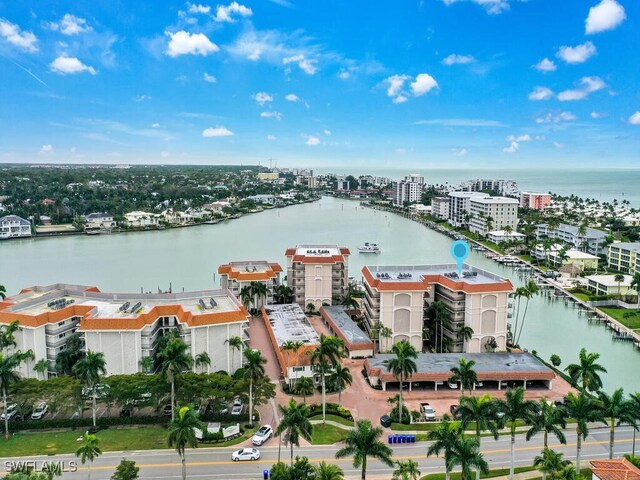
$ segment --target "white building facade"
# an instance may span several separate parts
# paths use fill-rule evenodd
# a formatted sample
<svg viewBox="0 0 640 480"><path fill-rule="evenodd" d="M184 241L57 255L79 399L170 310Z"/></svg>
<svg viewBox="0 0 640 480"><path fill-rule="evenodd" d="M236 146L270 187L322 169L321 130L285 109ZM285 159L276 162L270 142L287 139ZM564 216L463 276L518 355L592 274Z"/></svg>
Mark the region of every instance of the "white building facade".
<svg viewBox="0 0 640 480"><path fill-rule="evenodd" d="M8 215L0 218L0 238L26 237L31 236L31 222L16 215Z"/></svg>

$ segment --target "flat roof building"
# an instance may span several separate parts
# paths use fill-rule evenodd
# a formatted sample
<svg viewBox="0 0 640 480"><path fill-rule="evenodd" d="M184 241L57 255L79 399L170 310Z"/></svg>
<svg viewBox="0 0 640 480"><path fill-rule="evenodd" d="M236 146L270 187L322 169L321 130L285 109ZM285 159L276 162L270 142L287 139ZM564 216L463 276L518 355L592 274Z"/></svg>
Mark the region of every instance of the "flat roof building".
<svg viewBox="0 0 640 480"><path fill-rule="evenodd" d="M346 295L348 287L348 260L350 253L349 248L332 245L302 245L286 250L285 255L287 259L287 282L294 295L294 301L306 309L309 304L313 305L316 311L324 304L333 305L334 298L341 299Z"/></svg>
<svg viewBox="0 0 640 480"><path fill-rule="evenodd" d="M451 349L455 352L481 352L506 349L507 333L508 299L514 287L509 280L469 265L464 265L462 276L458 276L457 265L446 264L440 265L386 266L367 266L362 269L365 291L364 312L369 332L378 322L392 331L391 337L381 341L380 351L390 350L393 344L406 339L420 352L423 348L423 329L427 326L425 311L435 301L442 301L449 315L452 326L444 328L444 334L451 342ZM458 333L461 326L471 327L473 334L470 339L464 338Z"/></svg>
<svg viewBox="0 0 640 480"><path fill-rule="evenodd" d="M520 206L522 207L539 210L543 210L551 204L551 194L545 193L521 192L520 197Z"/></svg>
<svg viewBox="0 0 640 480"><path fill-rule="evenodd" d="M346 352L349 358L368 357L373 355L374 345L368 334L361 329L342 306L320 307L320 313L323 320L328 327L332 334L344 340Z"/></svg>
<svg viewBox="0 0 640 480"><path fill-rule="evenodd" d="M589 253L596 255L601 253L605 253L604 247L607 233L587 226L585 235L579 235L580 228L576 226L562 223L555 229L551 229L547 223L537 225L537 240L541 241L547 238L554 238L574 246L575 248L585 250Z"/></svg>
<svg viewBox="0 0 640 480"><path fill-rule="evenodd" d="M640 242L620 242L609 245L608 254L608 258L607 258L609 267L631 275L640 272Z"/></svg>
<svg viewBox="0 0 640 480"><path fill-rule="evenodd" d="M554 372L530 353L498 352L494 353L468 353L418 354L416 361L417 370L409 379L410 389L415 387L419 382L418 388L431 388L435 390L449 380L452 374L451 369L458 366L461 358L475 361L474 369L480 382L488 386L496 386L499 390L507 386L520 386L529 387L535 384L551 389L552 383L556 376ZM398 388L398 381L384 363L396 356L391 354L379 354L365 361L365 370L372 386L380 385L384 391L389 387Z"/></svg>
<svg viewBox="0 0 640 480"><path fill-rule="evenodd" d="M251 285L252 282L257 282L265 285L267 289L267 293L266 298L256 296L251 303L253 308L259 308L266 302L268 304L274 302L274 298L280 285L280 274L283 270L281 266L277 263L272 263L261 260L257 261L237 261L218 266L218 273L220 276L220 284L221 288L230 290L234 295L239 296L243 287Z"/></svg>
<svg viewBox="0 0 640 480"><path fill-rule="evenodd" d="M95 287L78 285L54 284L55 285L29 287L0 303L0 323L9 323L17 319L21 327L16 336L17 348L24 350L31 349L38 360L46 358L53 373L57 356L65 347L65 340L75 333L79 335L86 349L104 353L108 375L136 373L140 371L140 362L144 357L153 356L158 338L176 329L187 345L193 358L201 352L208 352L212 364L206 367L208 371L225 370L232 373L241 366L241 356L237 355L233 366L230 346L224 342L235 335L248 341L245 331L248 326L248 314L244 306L227 290L208 290L192 292L147 294L141 293L105 293ZM28 362L21 365L21 374L28 377L38 377L33 370L34 362Z"/></svg>
<svg viewBox="0 0 640 480"><path fill-rule="evenodd" d="M614 295L612 294L622 295L631 291L631 283L634 278L629 275L623 275L623 280L619 282L615 280L615 275L591 275L584 278L587 282L587 288L597 295Z"/></svg>

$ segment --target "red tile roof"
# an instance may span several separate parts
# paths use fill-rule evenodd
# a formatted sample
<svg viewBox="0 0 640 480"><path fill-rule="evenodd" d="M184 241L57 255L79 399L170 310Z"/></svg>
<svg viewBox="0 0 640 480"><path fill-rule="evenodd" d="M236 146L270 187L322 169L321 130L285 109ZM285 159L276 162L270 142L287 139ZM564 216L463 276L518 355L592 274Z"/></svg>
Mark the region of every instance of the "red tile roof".
<svg viewBox="0 0 640 480"><path fill-rule="evenodd" d="M601 480L640 480L640 470L625 458L620 459L606 460L595 460L591 461L592 469L592 473Z"/></svg>

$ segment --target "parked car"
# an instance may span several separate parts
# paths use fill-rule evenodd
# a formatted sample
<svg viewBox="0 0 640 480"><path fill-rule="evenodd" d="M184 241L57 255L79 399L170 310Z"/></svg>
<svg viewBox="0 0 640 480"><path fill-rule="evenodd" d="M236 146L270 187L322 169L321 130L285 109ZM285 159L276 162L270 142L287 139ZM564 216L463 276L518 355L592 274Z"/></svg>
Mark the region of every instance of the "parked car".
<svg viewBox="0 0 640 480"><path fill-rule="evenodd" d="M0 419L3 420L8 419L9 421L17 419L19 415L18 405L14 403L8 406L6 410L6 415L4 412L0 415Z"/></svg>
<svg viewBox="0 0 640 480"><path fill-rule="evenodd" d="M260 459L260 451L255 448L245 448L233 452L231 457L233 461L243 461L250 460L254 461Z"/></svg>
<svg viewBox="0 0 640 480"><path fill-rule="evenodd" d="M457 389L458 387L458 382L454 381L448 381L447 384L450 389Z"/></svg>
<svg viewBox="0 0 640 480"><path fill-rule="evenodd" d="M172 408L171 404L168 404L164 405L162 412L164 416L171 416L172 412Z"/></svg>
<svg viewBox="0 0 640 480"><path fill-rule="evenodd" d="M482 388L483 386L483 382L480 381L475 383L475 388Z"/></svg>
<svg viewBox="0 0 640 480"><path fill-rule="evenodd" d="M236 397L233 402L233 406L231 411L231 415L241 415L243 410L244 405L241 399L237 397Z"/></svg>
<svg viewBox="0 0 640 480"><path fill-rule="evenodd" d="M387 428L391 426L392 422L392 420L390 416L388 415L382 415L384 416L380 417L380 422L383 427Z"/></svg>
<svg viewBox="0 0 640 480"><path fill-rule="evenodd" d="M45 402L40 402L36 407L32 414L31 415L31 419L35 420L39 420L43 418L46 414L48 410L48 404Z"/></svg>
<svg viewBox="0 0 640 480"><path fill-rule="evenodd" d="M263 444L271 437L273 433L273 428L269 425L264 425L255 434L252 439L252 444L259 446Z"/></svg>
<svg viewBox="0 0 640 480"><path fill-rule="evenodd" d="M421 404L422 410L422 412L426 420L431 421L435 421L436 419L436 413L434 409L432 408L430 404L425 402Z"/></svg>

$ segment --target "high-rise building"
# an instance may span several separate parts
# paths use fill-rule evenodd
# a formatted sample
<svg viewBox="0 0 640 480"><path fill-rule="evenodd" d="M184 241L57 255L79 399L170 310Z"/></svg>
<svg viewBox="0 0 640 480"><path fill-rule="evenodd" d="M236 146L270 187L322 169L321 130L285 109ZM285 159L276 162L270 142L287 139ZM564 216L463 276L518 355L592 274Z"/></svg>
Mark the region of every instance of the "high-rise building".
<svg viewBox="0 0 640 480"><path fill-rule="evenodd" d="M405 202L412 203L419 202L421 199L423 191L424 191L425 183L424 177L416 174L412 174L405 177L404 180L397 182L394 188L394 204L400 206L404 205Z"/></svg>
<svg viewBox="0 0 640 480"><path fill-rule="evenodd" d="M511 198L485 195L470 198L470 208L471 218L469 224L469 231L486 236L489 231L498 230L503 230L509 226L515 233L518 222L518 200Z"/></svg>
<svg viewBox="0 0 640 480"><path fill-rule="evenodd" d="M348 287L348 260L350 253L349 248L332 245L302 245L286 250L285 255L287 259L287 285L293 290L294 301L306 309L308 304L313 304L317 311L324 304L333 305L334 298L341 299L346 295Z"/></svg>
<svg viewBox="0 0 640 480"><path fill-rule="evenodd" d="M283 270L281 266L277 263L270 263L266 261L238 261L218 266L218 273L220 276L220 285L223 290L230 290L235 296L239 297L242 288L250 285L255 282L265 285L267 294L263 296L256 295L254 300L251 302L253 308L260 308L265 302L269 304L274 302L274 297L276 290L280 285L280 274Z"/></svg>
<svg viewBox="0 0 640 480"><path fill-rule="evenodd" d="M525 192L520 193L520 205L521 207L539 210L543 210L550 205L551 201L551 194L541 193Z"/></svg>
<svg viewBox="0 0 640 480"><path fill-rule="evenodd" d="M431 202L432 210L431 214L436 218L443 220L447 220L449 217L449 209L450 201L449 197L434 197Z"/></svg>
<svg viewBox="0 0 640 480"><path fill-rule="evenodd" d="M517 182L513 180L491 179L474 179L462 183L459 187L460 191L477 192L485 192L490 191L507 196L518 196L518 186Z"/></svg>

